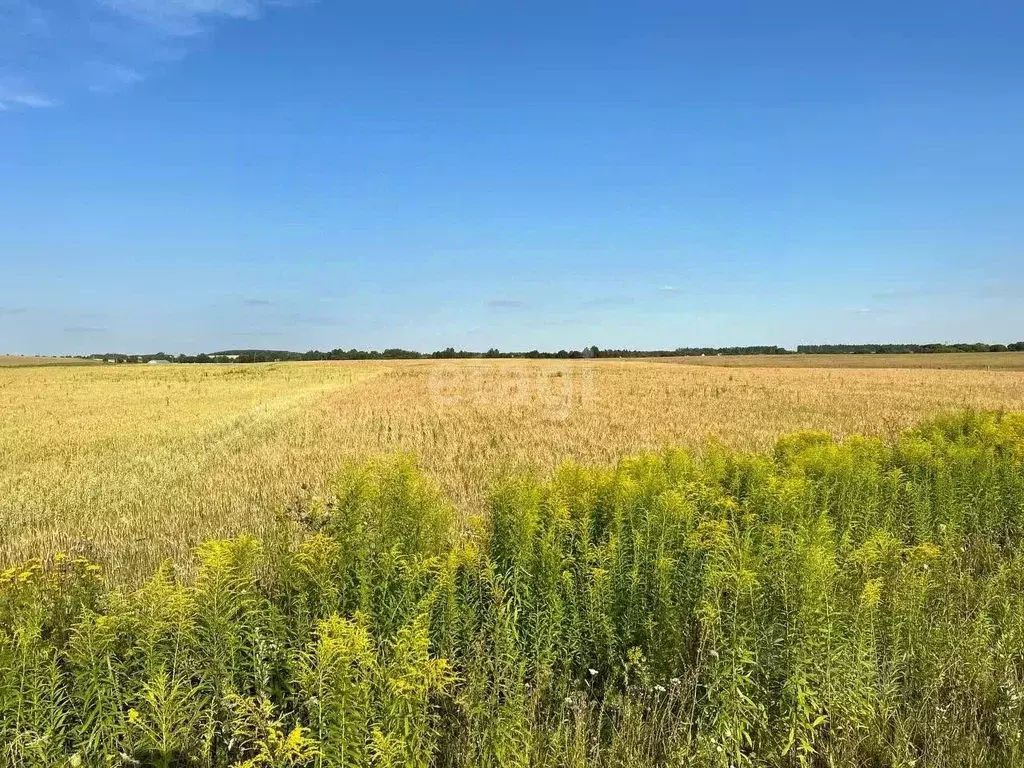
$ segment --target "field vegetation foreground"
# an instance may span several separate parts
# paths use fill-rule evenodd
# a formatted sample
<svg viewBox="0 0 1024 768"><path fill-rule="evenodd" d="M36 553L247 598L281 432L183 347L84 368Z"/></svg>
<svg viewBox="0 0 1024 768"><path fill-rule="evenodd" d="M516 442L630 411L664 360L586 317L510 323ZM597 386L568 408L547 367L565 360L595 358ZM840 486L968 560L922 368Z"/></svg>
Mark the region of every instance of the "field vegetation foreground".
<svg viewBox="0 0 1024 768"><path fill-rule="evenodd" d="M936 412L967 408L1024 411L1024 371L982 370L722 368L633 361L523 361L519 360L251 365L104 366L0 369L0 567L64 551L102 564L108 577L123 584L139 584L166 558L184 574L194 573L193 551L203 540L246 533L262 536L272 525L276 514L304 487L323 492L340 467L382 455L411 454L456 507L460 520L487 511L489 486L502 476L526 471L545 478L566 459L606 467L629 455L670 446L702 450L710 435L732 449L768 451L783 433L813 428L840 437L853 434L892 436Z"/></svg>
<svg viewBox="0 0 1024 768"><path fill-rule="evenodd" d="M207 541L197 549L198 576L183 580L166 564L135 588L114 588L101 567L81 557L57 556L12 568L0 575L0 764L10 766L546 766L765 766L1020 766L1024 751L1024 416L969 413L939 418L891 439L801 433L782 438L769 453L741 453L718 445L699 454L668 449L622 461L612 469L565 465L550 482L507 478L493 487L483 516L469 520L408 460L379 461L342 471L321 493L307 492L257 537Z"/></svg>

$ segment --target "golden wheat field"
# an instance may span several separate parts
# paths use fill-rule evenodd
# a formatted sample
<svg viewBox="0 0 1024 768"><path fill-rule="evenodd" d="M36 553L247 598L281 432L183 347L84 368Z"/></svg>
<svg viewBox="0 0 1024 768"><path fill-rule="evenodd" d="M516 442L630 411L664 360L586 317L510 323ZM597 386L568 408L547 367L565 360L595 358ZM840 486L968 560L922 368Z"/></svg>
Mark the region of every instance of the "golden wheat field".
<svg viewBox="0 0 1024 768"><path fill-rule="evenodd" d="M1024 371L903 368L726 367L639 361L492 361L478 360L237 365L44 367L0 369L0 563L70 550L104 561L115 580L131 581L168 557L187 570L194 545L208 538L241 532L259 532L304 485L316 492L344 464L382 454L411 453L465 514L482 510L489 482L505 471L546 472L568 459L608 465L622 456L667 445L699 448L710 436L739 449L766 449L783 432L815 428L841 436L852 433L891 434L927 416L953 408L1024 410Z"/></svg>
<svg viewBox="0 0 1024 768"><path fill-rule="evenodd" d="M0 368L9 367L67 366L99 365L100 361L92 359L61 357L52 356L48 357L11 355L0 355Z"/></svg>

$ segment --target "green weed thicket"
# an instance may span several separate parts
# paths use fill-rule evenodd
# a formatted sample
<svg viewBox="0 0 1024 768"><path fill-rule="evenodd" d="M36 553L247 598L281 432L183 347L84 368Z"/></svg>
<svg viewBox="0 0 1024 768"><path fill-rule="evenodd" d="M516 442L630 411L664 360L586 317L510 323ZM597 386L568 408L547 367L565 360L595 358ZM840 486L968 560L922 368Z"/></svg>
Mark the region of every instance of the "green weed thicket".
<svg viewBox="0 0 1024 768"><path fill-rule="evenodd" d="M329 498L298 501L275 537L210 542L199 550L199 577L185 584L165 567L135 591L108 588L98 567L76 557L31 563L3 574L0 590L0 766L24 766L483 766L1018 766L1024 756L1024 417L969 413L933 421L892 442L801 433L780 441L773 456L743 455L712 446L697 458L677 450L631 459L608 471L569 465L547 484L518 479L496 488L488 517L461 529L451 508L408 461L378 463L343 473Z"/></svg>

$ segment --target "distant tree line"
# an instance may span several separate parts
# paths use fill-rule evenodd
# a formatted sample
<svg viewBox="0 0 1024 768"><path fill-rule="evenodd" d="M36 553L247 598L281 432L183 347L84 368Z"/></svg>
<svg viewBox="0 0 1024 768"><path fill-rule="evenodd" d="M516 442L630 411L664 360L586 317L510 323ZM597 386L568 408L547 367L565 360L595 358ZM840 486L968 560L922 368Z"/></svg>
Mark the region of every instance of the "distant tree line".
<svg viewBox="0 0 1024 768"><path fill-rule="evenodd" d="M891 354L985 352L1024 351L1024 341L1009 344L964 343L958 344L931 343L927 344L866 344L798 345L796 352L803 354Z"/></svg>
<svg viewBox="0 0 1024 768"><path fill-rule="evenodd" d="M491 359L508 358L541 359L629 358L652 357L769 355L794 354L793 350L773 345L768 346L700 347L681 347L669 350L602 349L592 346L577 350L539 351L501 351L493 347L485 352L458 350L452 347L427 353L395 348L382 350L335 349L328 351L311 350L304 352L281 350L249 349L228 350L194 355L172 355L160 352L154 354L132 355L120 353L93 354L86 357L114 363L147 363L154 360L178 363L252 363L294 361L389 360L416 359ZM795 354L896 354L1024 351L1024 341L1008 344L965 343L961 344L842 344L798 345Z"/></svg>
<svg viewBox="0 0 1024 768"><path fill-rule="evenodd" d="M692 356L720 356L793 354L784 347L774 346L711 347L682 347L671 350L653 350L649 351L639 350L615 349L601 350L598 356L605 357L669 357Z"/></svg>
<svg viewBox="0 0 1024 768"><path fill-rule="evenodd" d="M656 350L600 349L596 345L577 350L542 351L538 350L503 352L493 347L485 352L458 350L452 347L427 353L395 348L382 350L336 349L328 351L313 350L302 352L257 349L229 350L193 355L172 355L161 352L153 354L132 355L120 353L93 354L87 357L115 363L146 363L152 361L162 361L180 363L248 363L294 361L389 360L414 359L488 359L511 358L540 359L580 359L600 357L662 357L716 355L791 354L789 350L776 346L678 348L671 350Z"/></svg>

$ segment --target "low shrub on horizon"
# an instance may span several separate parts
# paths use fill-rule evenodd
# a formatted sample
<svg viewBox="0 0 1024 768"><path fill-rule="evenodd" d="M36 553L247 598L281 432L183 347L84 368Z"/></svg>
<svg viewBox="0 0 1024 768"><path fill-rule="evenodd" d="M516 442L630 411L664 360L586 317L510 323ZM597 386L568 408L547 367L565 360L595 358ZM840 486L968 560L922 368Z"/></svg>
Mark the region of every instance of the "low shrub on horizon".
<svg viewBox="0 0 1024 768"><path fill-rule="evenodd" d="M770 456L712 448L700 457L674 450L632 458L609 470L567 465L548 482L512 479L494 489L488 516L462 531L452 507L407 458L375 462L341 472L328 496L298 500L273 536L210 541L198 549L198 576L185 582L164 566L137 590L111 589L97 566L79 557L30 562L0 575L0 766L531 766L766 766L1014 766L1024 761L1024 415L965 412L933 420L890 441L803 433L782 438Z"/></svg>

